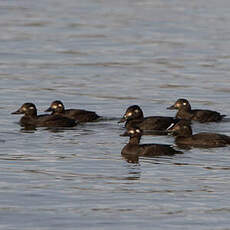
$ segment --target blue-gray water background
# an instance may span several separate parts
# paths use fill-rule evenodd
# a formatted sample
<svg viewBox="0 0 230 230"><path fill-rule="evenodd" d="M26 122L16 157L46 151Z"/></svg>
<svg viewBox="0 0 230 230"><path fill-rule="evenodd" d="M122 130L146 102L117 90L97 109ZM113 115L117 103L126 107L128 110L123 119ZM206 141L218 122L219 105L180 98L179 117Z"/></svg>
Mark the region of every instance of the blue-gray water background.
<svg viewBox="0 0 230 230"><path fill-rule="evenodd" d="M230 92L230 0L224 0L125 0L121 1L105 0L19 0L0 0L0 176L0 229L8 230L89 229L165 229L175 230L194 229L229 229L230 219L230 147L214 149L195 149L184 151L184 155L158 158L141 158L137 164L128 163L120 155L121 149L128 140L119 136L123 131L122 125L117 125L117 119L121 117L127 107L133 104L139 104L147 115L172 115L176 112L166 110L178 97L187 97L195 108L204 108L217 110L230 116L229 98ZM17 123L21 116L9 115L25 102L35 102L40 114L56 99L62 100L67 108L80 108L97 111L97 113L111 119L95 123L86 124L73 129L54 132L41 128L34 132L23 132ZM213 131L230 135L230 122L224 122L215 124L194 124L194 131ZM142 142L149 142L173 144L173 137L162 137L144 136Z"/></svg>

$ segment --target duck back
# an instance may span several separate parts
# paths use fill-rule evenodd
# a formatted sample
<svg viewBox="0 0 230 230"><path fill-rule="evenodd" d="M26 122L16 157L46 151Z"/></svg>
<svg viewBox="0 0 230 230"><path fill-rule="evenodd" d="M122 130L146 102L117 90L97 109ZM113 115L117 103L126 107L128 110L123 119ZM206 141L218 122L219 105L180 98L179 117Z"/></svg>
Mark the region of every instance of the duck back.
<svg viewBox="0 0 230 230"><path fill-rule="evenodd" d="M207 122L214 122L221 121L225 115L221 115L221 114L215 111L209 110L192 110L192 114L193 114L192 120L198 121L202 123Z"/></svg>
<svg viewBox="0 0 230 230"><path fill-rule="evenodd" d="M73 127L77 125L76 121L72 119L63 116L57 115L46 115L44 116L39 116L37 120L37 126L40 127L44 126L47 127Z"/></svg>
<svg viewBox="0 0 230 230"><path fill-rule="evenodd" d="M210 133L203 132L191 136L189 137L177 137L176 140L176 144L179 145L189 146L205 148L222 147L226 146L226 145L230 144L230 137L222 134Z"/></svg>
<svg viewBox="0 0 230 230"><path fill-rule="evenodd" d="M155 156L172 155L176 154L180 154L183 153L174 149L170 146L169 145L155 144L142 144L140 145L127 143L129 144L125 145L121 152L121 154L126 155L131 155L146 156L150 156L148 157Z"/></svg>
<svg viewBox="0 0 230 230"><path fill-rule="evenodd" d="M91 111L76 109L68 109L64 111L64 115L69 118L76 120L80 122L87 122L96 121L101 116L98 116L95 112Z"/></svg>
<svg viewBox="0 0 230 230"><path fill-rule="evenodd" d="M176 115L177 118L188 120L192 120L197 121L201 123L210 122L217 122L222 120L225 115L221 115L221 114L215 111L207 110L201 110L197 109L195 110L188 111L184 110L179 110Z"/></svg>
<svg viewBox="0 0 230 230"><path fill-rule="evenodd" d="M127 128L131 128L135 126L140 128L143 130L165 130L173 123L177 122L180 119L177 119L170 117L152 116L151 117L147 117L141 120L133 120L127 121L125 127Z"/></svg>
<svg viewBox="0 0 230 230"><path fill-rule="evenodd" d="M73 127L77 125L77 124L74 119L69 119L69 118L57 115L40 115L35 118L26 116L23 116L20 121L21 126L42 127Z"/></svg>

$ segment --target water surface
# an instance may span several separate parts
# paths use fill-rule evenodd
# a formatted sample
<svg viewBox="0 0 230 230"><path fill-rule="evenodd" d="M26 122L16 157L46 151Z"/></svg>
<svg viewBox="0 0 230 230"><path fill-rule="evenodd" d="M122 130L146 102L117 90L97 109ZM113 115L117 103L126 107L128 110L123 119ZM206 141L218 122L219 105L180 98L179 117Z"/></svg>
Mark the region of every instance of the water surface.
<svg viewBox="0 0 230 230"><path fill-rule="evenodd" d="M146 115L174 115L175 111L166 110L178 97L188 98L194 108L204 108L217 110L225 114L230 114L229 102L230 40L230 17L229 12L230 2L226 0L215 1L147 0L140 1L132 0L118 1L104 0L65 1L55 0L43 1L13 0L0 2L0 98L0 168L1 172L0 189L0 228L13 230L26 229L134 229L225 229L229 228L230 211L229 207L230 197L229 192L230 148L184 150L184 155L156 158L141 158L135 163L129 163L119 154L122 148L129 139L118 136L124 131L122 125L117 125L117 120L121 117L128 106L139 103ZM53 131L42 128L29 132L23 131L17 123L20 117L9 115L25 102L34 102L40 114L56 99L63 101L67 108L81 108L95 111L108 119L100 122L81 125L72 129ZM230 135L230 123L226 122L214 124L194 124L194 132L207 131L218 132ZM166 136L145 136L141 141L173 144L173 138Z"/></svg>

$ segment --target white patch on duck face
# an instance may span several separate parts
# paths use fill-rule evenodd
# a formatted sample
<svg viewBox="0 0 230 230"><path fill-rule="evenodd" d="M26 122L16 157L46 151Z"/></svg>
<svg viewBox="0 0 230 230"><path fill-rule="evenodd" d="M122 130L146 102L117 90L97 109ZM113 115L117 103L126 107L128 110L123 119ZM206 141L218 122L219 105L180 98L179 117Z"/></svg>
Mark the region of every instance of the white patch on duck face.
<svg viewBox="0 0 230 230"><path fill-rule="evenodd" d="M129 132L130 134L134 134L136 132L134 130L130 130Z"/></svg>
<svg viewBox="0 0 230 230"><path fill-rule="evenodd" d="M185 102L183 102L183 105L187 105L187 103Z"/></svg>
<svg viewBox="0 0 230 230"><path fill-rule="evenodd" d="M58 107L62 107L62 104L58 104Z"/></svg>
<svg viewBox="0 0 230 230"><path fill-rule="evenodd" d="M139 133L141 132L140 129L136 129L136 132Z"/></svg>
<svg viewBox="0 0 230 230"><path fill-rule="evenodd" d="M57 108L57 105L53 105L52 108L55 109Z"/></svg>
<svg viewBox="0 0 230 230"><path fill-rule="evenodd" d="M180 106L180 103L176 103L175 106L177 108L181 107Z"/></svg>
<svg viewBox="0 0 230 230"><path fill-rule="evenodd" d="M168 130L174 126L175 124L176 123L172 123L167 129Z"/></svg>
<svg viewBox="0 0 230 230"><path fill-rule="evenodd" d="M35 108L32 106L30 106L29 109L32 110Z"/></svg>
<svg viewBox="0 0 230 230"><path fill-rule="evenodd" d="M135 113L139 113L139 110L137 109L134 110Z"/></svg>
<svg viewBox="0 0 230 230"><path fill-rule="evenodd" d="M130 112L126 114L125 117L129 117L132 116L132 112Z"/></svg>

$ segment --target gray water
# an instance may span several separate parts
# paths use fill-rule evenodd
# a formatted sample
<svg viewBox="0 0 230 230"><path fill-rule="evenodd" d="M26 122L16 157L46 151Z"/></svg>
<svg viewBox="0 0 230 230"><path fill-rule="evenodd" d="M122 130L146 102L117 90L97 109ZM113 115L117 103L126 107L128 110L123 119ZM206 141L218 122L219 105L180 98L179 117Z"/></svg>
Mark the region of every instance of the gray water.
<svg viewBox="0 0 230 230"><path fill-rule="evenodd" d="M1 0L0 5L0 174L0 229L8 230L55 229L171 229L214 229L223 230L229 229L230 220L230 151L230 147L211 149L197 149L185 150L183 155L157 158L140 158L139 162L131 163L122 158L120 151L129 139L119 136L124 130L123 126L117 124L117 120L122 116L128 106L135 104L141 105L145 115L175 115L175 111L165 110L178 98L183 97L189 99L193 107L217 110L224 114L230 115L229 99L230 67L230 0L141 0L106 1L100 0L71 0L67 1L55 0ZM34 131L24 131L18 124L19 116L9 115L25 102L34 102L40 114L56 99L62 100L67 108L80 108L94 111L108 119L99 122L81 125L71 129L57 131L40 128ZM213 124L194 124L194 132L209 131L230 135L230 121ZM143 136L142 143L159 143L174 144L174 139L169 136Z"/></svg>

